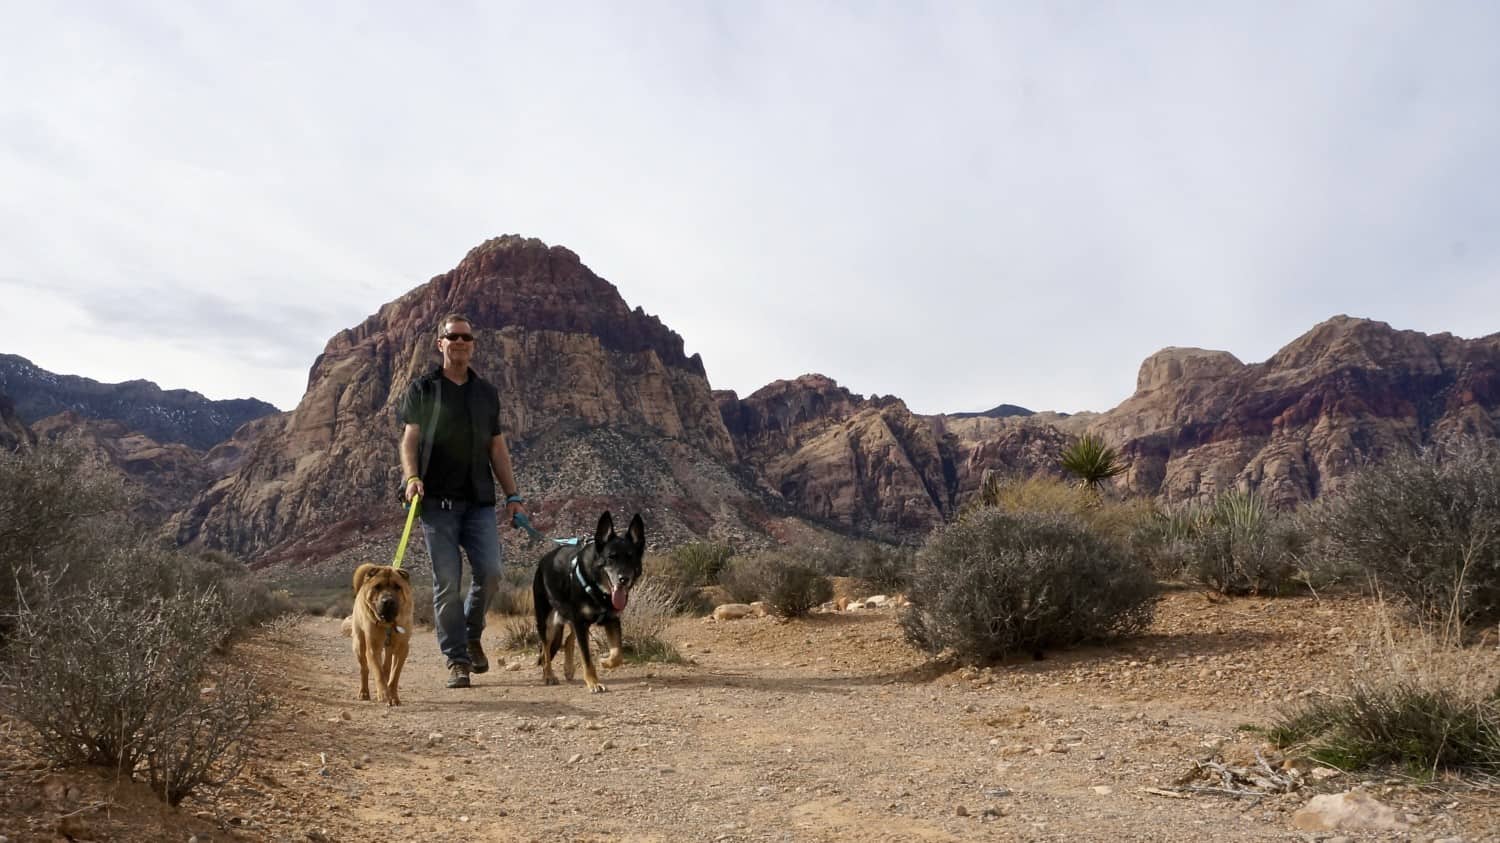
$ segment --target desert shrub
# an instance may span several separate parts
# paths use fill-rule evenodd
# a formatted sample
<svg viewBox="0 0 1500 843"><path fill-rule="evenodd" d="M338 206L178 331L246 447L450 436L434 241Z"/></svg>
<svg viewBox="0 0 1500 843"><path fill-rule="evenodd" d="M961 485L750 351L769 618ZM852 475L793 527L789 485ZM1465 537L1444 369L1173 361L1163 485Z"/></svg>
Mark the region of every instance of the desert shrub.
<svg viewBox="0 0 1500 843"><path fill-rule="evenodd" d="M989 474L976 499L978 507L990 507L1013 513L1066 516L1077 518L1102 537L1131 548L1142 526L1152 521L1155 511L1150 501L1143 498L1119 498L1100 490L1050 477L1040 476L1021 478Z"/></svg>
<svg viewBox="0 0 1500 843"><path fill-rule="evenodd" d="M539 647L539 637L536 630L535 616L507 615L501 621L497 630L500 641L500 647L505 650L527 650L536 651Z"/></svg>
<svg viewBox="0 0 1500 843"><path fill-rule="evenodd" d="M914 604L901 619L908 641L933 652L951 649L962 661L986 662L1018 652L1039 654L1042 650L1135 633L1150 623L1158 591L1150 573L1122 547L1091 532L1084 522L1073 516L1009 512L996 508L980 508L934 533L916 557L916 566L907 598Z"/></svg>
<svg viewBox="0 0 1500 843"><path fill-rule="evenodd" d="M713 585L718 582L720 574L724 569L732 555L732 550L728 545L711 542L695 542L677 546L670 551L669 556L676 564L684 581L693 586Z"/></svg>
<svg viewBox="0 0 1500 843"><path fill-rule="evenodd" d="M74 592L60 591L58 580L45 578L13 615L14 627L0 666L0 701L11 715L34 728L44 753L57 762L98 764L147 779L162 798L174 805L197 788L224 783L236 774L246 754L251 729L269 709L269 701L248 678L214 679L207 669L218 659L214 651L228 633L228 609L214 590L168 597L130 592L96 583Z"/></svg>
<svg viewBox="0 0 1500 843"><path fill-rule="evenodd" d="M1184 577L1225 594L1277 594L1290 584L1298 571L1298 561L1309 539L1294 516L1272 510L1261 496L1253 492L1233 491L1221 494L1209 505L1190 504L1161 512L1132 537L1137 549L1147 544L1157 574L1168 577Z"/></svg>
<svg viewBox="0 0 1500 843"><path fill-rule="evenodd" d="M803 548L784 548L777 552L782 558L795 561L829 577L847 577L861 580L873 590L885 592L898 592L904 590L909 579L914 549L904 546L887 544L871 540L849 539Z"/></svg>
<svg viewBox="0 0 1500 843"><path fill-rule="evenodd" d="M686 575L681 566L670 556L648 555L643 559L643 583L647 582L652 583L670 596L673 603L684 613L702 614L713 609L700 596L700 590L694 578Z"/></svg>
<svg viewBox="0 0 1500 843"><path fill-rule="evenodd" d="M1470 623L1489 624L1500 622L1500 452L1468 442L1445 449L1432 448L1418 455L1397 456L1357 474L1319 509L1318 528L1325 538L1325 564L1346 565L1373 578L1384 593L1401 597L1419 615L1457 630Z"/></svg>
<svg viewBox="0 0 1500 843"><path fill-rule="evenodd" d="M672 644L665 640L664 634L674 618L681 614L681 608L672 589L660 583L645 581L632 588L627 609L621 615L622 652L633 661L681 662L681 656ZM592 652L601 657L608 654L608 643L600 626L591 627Z"/></svg>
<svg viewBox="0 0 1500 843"><path fill-rule="evenodd" d="M1385 764L1396 765L1423 777L1441 769L1472 769L1491 773L1500 772L1500 701L1467 699L1450 691L1418 688L1402 682L1383 684L1359 683L1349 694L1305 704L1281 719L1268 733L1272 741L1283 748L1298 747L1316 761L1347 771Z"/></svg>
<svg viewBox="0 0 1500 843"><path fill-rule="evenodd" d="M114 542L100 537L99 533L118 534L123 528L121 516L129 506L121 478L101 465L83 446L63 441L20 451L0 451L0 549L0 639L4 638L8 620L33 583L32 572L45 571L53 573L56 585L67 589L89 580L88 566L96 550L106 549Z"/></svg>
<svg viewBox="0 0 1500 843"><path fill-rule="evenodd" d="M1395 606L1379 599L1360 627L1367 641L1351 654L1351 674L1357 678L1340 694L1290 706L1266 734L1279 746L1296 749L1326 764L1348 770L1393 764L1423 778L1445 768L1500 773L1500 664L1488 643L1467 647L1453 640L1438 624L1410 624L1399 622Z"/></svg>
<svg viewBox="0 0 1500 843"><path fill-rule="evenodd" d="M761 600L765 596L770 578L768 569L779 563L766 553L734 556L720 575L719 584L731 602L742 603L749 603Z"/></svg>
<svg viewBox="0 0 1500 843"><path fill-rule="evenodd" d="M911 547L882 545L872 542L860 542L852 548L852 563L848 575L864 580L875 590L888 593L904 591L909 585L915 551Z"/></svg>
<svg viewBox="0 0 1500 843"><path fill-rule="evenodd" d="M833 590L828 576L802 561L789 559L773 552L754 555L735 557L722 575L720 583L733 601L746 603L763 600L771 611L782 617L800 617L832 598Z"/></svg>
<svg viewBox="0 0 1500 843"><path fill-rule="evenodd" d="M491 611L506 615L516 615L530 617L534 616L534 596L532 587L528 585L524 587L506 586L503 582L490 605Z"/></svg>

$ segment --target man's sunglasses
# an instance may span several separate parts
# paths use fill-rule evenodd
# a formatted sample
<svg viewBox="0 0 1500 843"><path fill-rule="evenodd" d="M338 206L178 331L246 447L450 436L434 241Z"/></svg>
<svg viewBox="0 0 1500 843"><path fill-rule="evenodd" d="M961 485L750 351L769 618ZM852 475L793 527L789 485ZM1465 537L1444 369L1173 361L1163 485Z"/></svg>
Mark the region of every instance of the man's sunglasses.
<svg viewBox="0 0 1500 843"><path fill-rule="evenodd" d="M451 342L457 341L468 342L473 342L475 338L473 334L467 333L449 333L442 336L442 338Z"/></svg>

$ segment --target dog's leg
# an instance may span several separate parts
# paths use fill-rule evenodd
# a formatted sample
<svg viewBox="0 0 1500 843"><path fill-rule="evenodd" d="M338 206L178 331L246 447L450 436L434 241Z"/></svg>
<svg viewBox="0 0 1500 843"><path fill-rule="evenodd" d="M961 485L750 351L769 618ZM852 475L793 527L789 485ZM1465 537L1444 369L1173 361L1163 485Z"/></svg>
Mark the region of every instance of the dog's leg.
<svg viewBox="0 0 1500 843"><path fill-rule="evenodd" d="M360 672L360 689L358 699L366 701L370 700L369 683L369 667L367 661L365 649L365 634L363 628L355 623L352 637L353 649L358 661Z"/></svg>
<svg viewBox="0 0 1500 843"><path fill-rule="evenodd" d="M388 684L386 666L386 652L385 632L381 630L375 630L367 639L367 659L371 664L375 674L376 695L375 700L381 702L388 702L387 696Z"/></svg>
<svg viewBox="0 0 1500 843"><path fill-rule="evenodd" d="M587 629L576 632L575 637L584 666L585 681L591 693L600 693L608 690L599 682L595 667L589 649Z"/></svg>
<svg viewBox="0 0 1500 843"><path fill-rule="evenodd" d="M622 651L622 640L621 623L618 617L614 617L601 622L610 646L609 655L601 661L602 666L609 669L617 668L623 662Z"/></svg>
<svg viewBox="0 0 1500 843"><path fill-rule="evenodd" d="M572 624L563 624L563 637L564 675L565 679L571 682L574 678L576 672L573 642L575 637L575 631Z"/></svg>
<svg viewBox="0 0 1500 843"><path fill-rule="evenodd" d="M408 654L409 646L409 635L394 636L387 651L391 656L391 661L388 671L388 704L394 706L400 705L398 687L401 673Z"/></svg>
<svg viewBox="0 0 1500 843"><path fill-rule="evenodd" d="M544 685L555 685L559 683L552 669L552 663L563 637L563 622L554 611L547 619L541 646L542 654Z"/></svg>

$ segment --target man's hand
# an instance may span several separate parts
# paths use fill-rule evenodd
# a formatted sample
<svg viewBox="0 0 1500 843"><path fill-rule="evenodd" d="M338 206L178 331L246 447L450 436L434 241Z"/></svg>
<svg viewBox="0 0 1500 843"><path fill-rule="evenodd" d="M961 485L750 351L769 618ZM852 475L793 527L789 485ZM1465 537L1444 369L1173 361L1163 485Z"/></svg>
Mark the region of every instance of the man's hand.
<svg viewBox="0 0 1500 843"><path fill-rule="evenodd" d="M419 477L410 477L406 482L404 490L404 499L409 502L418 496L425 496L425 490L423 482Z"/></svg>

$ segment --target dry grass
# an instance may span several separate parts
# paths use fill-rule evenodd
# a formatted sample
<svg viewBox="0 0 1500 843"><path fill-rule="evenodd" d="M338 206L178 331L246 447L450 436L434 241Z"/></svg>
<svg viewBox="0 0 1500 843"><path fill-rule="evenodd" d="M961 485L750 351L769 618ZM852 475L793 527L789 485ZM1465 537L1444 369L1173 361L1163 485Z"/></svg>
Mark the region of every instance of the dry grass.
<svg viewBox="0 0 1500 843"><path fill-rule="evenodd" d="M1356 665L1356 675L1367 678L1352 683L1345 693L1296 707L1270 730L1270 737L1281 746L1299 748L1318 761L1347 771L1392 764L1412 776L1428 780L1444 769L1500 774L1500 658L1488 640L1465 647L1461 628L1403 625L1393 607L1379 600L1369 632L1371 645Z"/></svg>

